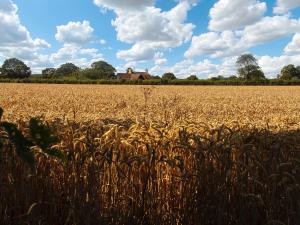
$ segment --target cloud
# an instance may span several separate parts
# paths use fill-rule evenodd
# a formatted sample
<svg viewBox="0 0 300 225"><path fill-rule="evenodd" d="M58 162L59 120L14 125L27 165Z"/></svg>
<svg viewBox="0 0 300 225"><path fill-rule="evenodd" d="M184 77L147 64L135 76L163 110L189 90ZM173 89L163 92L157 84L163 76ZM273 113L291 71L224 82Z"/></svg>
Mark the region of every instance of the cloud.
<svg viewBox="0 0 300 225"><path fill-rule="evenodd" d="M43 55L39 54L39 50L45 48L50 48L51 46L48 42L40 38L33 39L30 34L26 27L22 25L20 19L18 15L18 9L17 5L10 0L1 0L0 5L0 52L1 52L0 56L1 62L7 58L15 57L25 61L28 64L34 64L30 62L32 61L39 62L46 61L46 59Z"/></svg>
<svg viewBox="0 0 300 225"><path fill-rule="evenodd" d="M168 60L165 58L164 57L164 53L162 52L156 52L154 56L154 61L155 65L159 65L160 66L166 64Z"/></svg>
<svg viewBox="0 0 300 225"><path fill-rule="evenodd" d="M153 59L155 52L154 48L149 47L141 42L136 44L130 49L128 50L123 50L118 52L117 55L118 58L123 59L126 61L145 61Z"/></svg>
<svg viewBox="0 0 300 225"><path fill-rule="evenodd" d="M238 35L232 31L225 31L220 33L218 32L211 32L202 34L198 36L194 36L192 39L191 45L185 53L185 57L189 58L200 55L208 55L214 58L217 57L224 57L239 54L247 49L247 46L241 44Z"/></svg>
<svg viewBox="0 0 300 225"><path fill-rule="evenodd" d="M235 30L233 29L243 28L244 26L252 24L260 20L266 11L267 9L266 3L255 0L219 0L211 9L209 14L211 19L209 23L209 29L214 31Z"/></svg>
<svg viewBox="0 0 300 225"><path fill-rule="evenodd" d="M25 50L32 49L32 51L36 50L40 48L49 48L51 45L44 40L39 38L33 40L30 34L26 27L21 24L20 19L17 13L18 11L18 7L12 1L8 0L2 0L0 4L0 45L3 50L8 52L17 50L20 51L24 48Z"/></svg>
<svg viewBox="0 0 300 225"><path fill-rule="evenodd" d="M287 54L296 54L300 53L300 33L298 33L294 35L292 41L285 47L284 52Z"/></svg>
<svg viewBox="0 0 300 225"><path fill-rule="evenodd" d="M186 59L175 64L173 66L157 65L151 68L150 73L153 74L157 74L161 75L167 72L171 72L175 74L178 78L185 78L189 76L190 75L195 75L201 78L213 77L214 76L223 75L227 76L235 74L236 70L236 66L235 61L236 61L236 57L231 57L229 58L224 58L224 60L222 60L220 64L213 63L211 60L206 59L196 62L194 60L190 59Z"/></svg>
<svg viewBox="0 0 300 225"><path fill-rule="evenodd" d="M251 46L268 42L274 40L286 37L290 35L299 31L300 29L300 20L292 19L291 19L288 14L283 16L265 17L260 21L252 25L247 26L242 33L243 38L241 40Z"/></svg>
<svg viewBox="0 0 300 225"><path fill-rule="evenodd" d="M89 21L84 20L83 22L72 22L72 21L65 25L63 25L57 26L57 32L55 36L55 38L59 41L64 43L71 44L82 45L90 42L91 40L94 29L91 27Z"/></svg>
<svg viewBox="0 0 300 225"><path fill-rule="evenodd" d="M146 7L152 6L154 4L154 0L125 0L127 1L119 0L94 0L94 4L102 8L113 10L114 10L118 12L122 11L136 11L144 9Z"/></svg>
<svg viewBox="0 0 300 225"><path fill-rule="evenodd" d="M201 78L211 77L220 75L225 76L237 75L237 70L236 63L237 57L228 57L222 59L221 63L214 63L211 61L206 59L198 62L190 59L184 60L170 67L164 67L156 66L151 69L150 72L161 72L157 74L162 74L170 71L177 75L180 78L184 78L191 74L194 74ZM256 56L259 65L262 69L267 77L271 78L275 78L279 74L281 70L285 65L292 64L296 66L300 65L300 54L290 56L288 55L277 56L275 57L267 55L263 56Z"/></svg>
<svg viewBox="0 0 300 225"><path fill-rule="evenodd" d="M127 50L122 50L117 53L117 57L128 61L137 60L135 61L154 60L154 52L180 46L191 39L193 33L194 25L190 23L186 23L187 13L195 3L194 1L190 1L184 0L179 2L175 7L168 11L164 12L159 8L154 7L154 1L139 1L133 0L124 2L122 1L118 1L94 0L95 4L99 6L114 10L116 14L116 17L112 24L115 28L117 32L117 39L123 42L133 44L132 48Z"/></svg>
<svg viewBox="0 0 300 225"><path fill-rule="evenodd" d="M185 60L181 62L174 65L174 67L172 67L171 71L177 74L178 74L178 76L183 78L186 77L187 77L192 74L196 75L201 78L206 77L210 77L216 75L218 68L217 70L218 65L214 64L209 60L206 59L197 63L191 60Z"/></svg>
<svg viewBox="0 0 300 225"><path fill-rule="evenodd" d="M220 63L214 63L210 60L207 59L199 61L198 62L191 59L186 59L171 66L165 66L155 65L152 69L151 67L150 73L160 75L166 72L172 72L179 78L185 78L192 74L196 75L200 78L214 77L220 75L227 77L237 74L237 69L236 64L237 56L231 57L223 58ZM300 53L292 56L284 55L276 57L271 56L267 55L263 56L256 56L259 65L262 69L267 77L271 78L275 78L279 74L281 70L284 66L289 64L300 65Z"/></svg>
<svg viewBox="0 0 300 225"><path fill-rule="evenodd" d="M149 7L142 11L133 14L129 13L123 13L118 16L112 23L115 28L117 32L117 36L118 40L129 43L143 42L154 47L160 48L164 48L178 46L187 41L191 38L194 25L190 24L191 23L186 24L182 22L182 18L186 15L186 12L182 9L181 13L179 13L177 18L172 15L172 10L166 13L162 12L159 8ZM186 3L179 3L182 4L188 4Z"/></svg>
<svg viewBox="0 0 300 225"><path fill-rule="evenodd" d="M283 67L289 64L293 64L297 66L300 65L300 54L299 54L291 56L285 55L284 55L276 57L270 56L268 55L260 57L258 59L259 66L261 66L264 72L267 77L271 77L275 78L280 72Z"/></svg>
<svg viewBox="0 0 300 225"><path fill-rule="evenodd" d="M59 66L61 64L68 62L73 63L80 67L85 67L83 68L90 66L92 62L96 61L103 60L103 54L99 53L98 49L92 48L82 48L79 46L69 45L65 44L64 46L55 53L51 54L49 58L52 65L55 67Z"/></svg>
<svg viewBox="0 0 300 225"><path fill-rule="evenodd" d="M277 0L277 3L273 10L274 13L281 14L287 13L288 11L292 9L300 6L300 0Z"/></svg>
<svg viewBox="0 0 300 225"><path fill-rule="evenodd" d="M189 48L185 53L185 57L189 58L201 55L207 55L213 58L220 57L225 57L238 55L243 53L252 47L257 45L262 44L278 39L284 38L290 35L300 31L300 20L295 19L291 19L289 15L285 15L281 16L265 17L259 21L251 25L246 26L243 30L234 31L212 32L205 33L198 36L193 36L191 44Z"/></svg>
<svg viewBox="0 0 300 225"><path fill-rule="evenodd" d="M107 43L106 40L102 39L100 41L99 39L99 43L102 45L105 45Z"/></svg>

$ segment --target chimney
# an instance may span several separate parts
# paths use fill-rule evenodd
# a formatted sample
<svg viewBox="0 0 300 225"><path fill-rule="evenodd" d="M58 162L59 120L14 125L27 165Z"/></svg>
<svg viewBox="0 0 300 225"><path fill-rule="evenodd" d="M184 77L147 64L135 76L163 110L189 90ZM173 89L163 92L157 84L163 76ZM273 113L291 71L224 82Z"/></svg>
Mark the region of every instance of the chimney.
<svg viewBox="0 0 300 225"><path fill-rule="evenodd" d="M128 74L132 74L133 72L132 68L128 68L127 71Z"/></svg>

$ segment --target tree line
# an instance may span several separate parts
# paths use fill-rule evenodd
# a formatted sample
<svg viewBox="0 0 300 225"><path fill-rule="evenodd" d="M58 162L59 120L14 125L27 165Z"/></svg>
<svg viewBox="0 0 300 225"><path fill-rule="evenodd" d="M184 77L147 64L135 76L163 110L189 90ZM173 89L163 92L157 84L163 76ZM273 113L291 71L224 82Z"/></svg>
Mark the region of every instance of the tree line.
<svg viewBox="0 0 300 225"><path fill-rule="evenodd" d="M98 61L91 64L90 68L82 69L72 63L66 63L57 68L45 68L39 78L52 79L71 78L79 80L84 80L88 79L93 80L112 80L116 79L116 69L110 64L104 61ZM243 54L236 60L237 68L237 75L226 77L220 75L208 79L212 81L229 80L238 80L255 81L257 82L267 80L263 71L259 66L256 58L251 54ZM0 78L15 79L20 79L29 78L32 73L30 68L22 61L16 58L12 58L4 61L4 62L0 69ZM284 80L300 80L300 66L290 64L283 67L280 73L277 77L277 79ZM164 74L161 76L152 76L153 80L157 79L166 80L178 80L174 73L169 72ZM185 80L194 81L198 80L197 75L189 75Z"/></svg>

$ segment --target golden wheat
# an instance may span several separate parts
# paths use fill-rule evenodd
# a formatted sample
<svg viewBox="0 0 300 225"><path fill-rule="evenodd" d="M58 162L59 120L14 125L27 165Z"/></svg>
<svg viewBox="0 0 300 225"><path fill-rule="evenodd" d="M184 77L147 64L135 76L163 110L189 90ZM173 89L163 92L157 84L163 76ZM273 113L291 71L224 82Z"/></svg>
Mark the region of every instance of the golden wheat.
<svg viewBox="0 0 300 225"><path fill-rule="evenodd" d="M16 122L26 136L30 136L27 120L35 116L42 116L60 140L52 148L59 149L67 156L64 160L50 157L38 151L38 147L31 148L35 153L36 161L35 168L31 169L10 151L15 147L10 143L4 141L0 162L0 180L4 185L0 185L0 224L139 224L244 225L277 224L295 225L300 218L300 87L163 87L117 86L0 84L0 105L4 110L3 120Z"/></svg>
<svg viewBox="0 0 300 225"><path fill-rule="evenodd" d="M47 121L56 118L74 120L82 122L99 120L109 118L138 121L178 123L202 122L214 125L250 124L262 127L268 125L274 128L292 129L299 128L300 122L300 87L221 87L215 86L211 87L187 86L183 87L165 86L144 87L136 86L106 86L70 85L0 84L0 104L6 111L4 118L8 120L13 120L27 119L33 116L43 116Z"/></svg>

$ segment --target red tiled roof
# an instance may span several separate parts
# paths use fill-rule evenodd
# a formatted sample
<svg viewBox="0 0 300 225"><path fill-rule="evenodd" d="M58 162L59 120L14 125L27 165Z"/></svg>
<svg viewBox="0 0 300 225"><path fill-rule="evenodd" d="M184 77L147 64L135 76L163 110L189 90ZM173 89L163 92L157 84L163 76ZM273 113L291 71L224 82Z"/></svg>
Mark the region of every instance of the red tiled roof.
<svg viewBox="0 0 300 225"><path fill-rule="evenodd" d="M151 75L149 73L145 72L135 72L131 73L118 73L117 75L118 79L127 80L137 80L141 79L144 80L151 79Z"/></svg>

